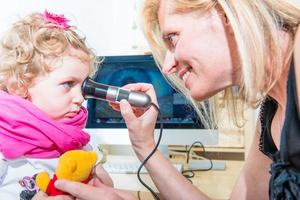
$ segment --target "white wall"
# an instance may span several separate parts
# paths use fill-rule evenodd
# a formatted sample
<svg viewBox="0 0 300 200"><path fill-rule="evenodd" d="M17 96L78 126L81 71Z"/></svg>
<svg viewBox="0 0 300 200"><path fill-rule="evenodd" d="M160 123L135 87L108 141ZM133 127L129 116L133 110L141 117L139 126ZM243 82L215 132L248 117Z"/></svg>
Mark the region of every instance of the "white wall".
<svg viewBox="0 0 300 200"><path fill-rule="evenodd" d="M134 24L139 24L139 9L142 0L7 0L0 8L0 35L8 28L10 24L26 14L33 12L42 12L46 9L51 12L64 15L71 20L71 25L76 25L87 38L89 45L95 49L98 55L115 55L138 54L150 50L139 28L133 29ZM296 2L300 2L300 0L293 0Z"/></svg>
<svg viewBox="0 0 300 200"><path fill-rule="evenodd" d="M95 48L98 55L136 54L148 49L147 43L138 27L136 30L133 26L137 22L140 0L60 0L10 0L5 2L0 8L0 35L6 30L7 30L11 23L32 12L42 12L46 9L50 12L58 14L64 14L67 18L71 20L70 24L77 26L82 33L86 36L89 46Z"/></svg>

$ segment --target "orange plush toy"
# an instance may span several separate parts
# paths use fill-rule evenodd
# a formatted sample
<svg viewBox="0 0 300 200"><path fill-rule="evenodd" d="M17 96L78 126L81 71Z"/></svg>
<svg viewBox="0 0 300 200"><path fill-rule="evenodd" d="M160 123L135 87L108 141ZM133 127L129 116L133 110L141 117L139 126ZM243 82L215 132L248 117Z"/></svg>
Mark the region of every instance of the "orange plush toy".
<svg viewBox="0 0 300 200"><path fill-rule="evenodd" d="M47 172L42 172L37 175L36 180L37 186L44 192L51 196L67 194L55 188L54 183L57 179L64 179L68 180L81 182L86 183L91 179L91 173L94 166L97 160L97 156L96 152L90 151L77 150L73 150L65 153L59 158L58 164L56 169L55 174L51 180Z"/></svg>

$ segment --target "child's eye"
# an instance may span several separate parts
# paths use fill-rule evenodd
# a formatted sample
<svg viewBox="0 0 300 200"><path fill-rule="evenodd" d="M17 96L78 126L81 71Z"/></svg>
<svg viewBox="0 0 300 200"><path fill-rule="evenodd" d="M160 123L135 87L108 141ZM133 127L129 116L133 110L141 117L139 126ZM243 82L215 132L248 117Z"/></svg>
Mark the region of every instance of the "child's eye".
<svg viewBox="0 0 300 200"><path fill-rule="evenodd" d="M74 82L70 81L66 81L68 82L61 83L63 84L61 85L67 89L69 89L73 87L74 86Z"/></svg>

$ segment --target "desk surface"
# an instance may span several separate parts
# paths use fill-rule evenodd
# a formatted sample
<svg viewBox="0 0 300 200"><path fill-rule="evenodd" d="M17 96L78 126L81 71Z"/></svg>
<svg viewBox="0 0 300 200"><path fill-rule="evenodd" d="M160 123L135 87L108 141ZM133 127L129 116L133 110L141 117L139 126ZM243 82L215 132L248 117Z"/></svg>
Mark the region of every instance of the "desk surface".
<svg viewBox="0 0 300 200"><path fill-rule="evenodd" d="M197 172L195 178L192 179L194 185L195 185L210 197L213 199L229 199L232 190L243 166L244 162L240 161L226 161L226 169L224 170L219 170L221 171L214 170L202 172Z"/></svg>
<svg viewBox="0 0 300 200"><path fill-rule="evenodd" d="M242 161L226 161L226 166L225 170L216 170L196 172L195 177L191 179L194 185L195 185L205 193L212 199L229 199L232 189L241 170L244 162ZM135 174L110 174L114 182L115 187L118 188L133 191L140 191L138 192L133 192L136 196L140 196L140 200L151 200L153 199L149 192L140 184ZM142 174L141 177L151 188L155 188L155 187L150 177L146 174ZM120 160L121 159L135 159L127 157L120 156L115 157L108 157L108 159L116 159Z"/></svg>

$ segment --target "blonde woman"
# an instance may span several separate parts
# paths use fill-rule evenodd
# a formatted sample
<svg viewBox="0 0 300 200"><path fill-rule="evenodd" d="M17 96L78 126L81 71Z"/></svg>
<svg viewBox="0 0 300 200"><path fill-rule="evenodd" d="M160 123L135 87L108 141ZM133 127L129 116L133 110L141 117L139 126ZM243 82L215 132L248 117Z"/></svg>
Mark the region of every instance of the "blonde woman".
<svg viewBox="0 0 300 200"><path fill-rule="evenodd" d="M241 119L237 113L241 112L235 103L237 98L245 104L254 108L261 104L261 111L253 141L247 160L232 192L230 199L300 199L300 112L299 108L300 82L300 34L297 30L300 22L300 7L291 1L285 0L196 0L192 1L184 0L145 0L145 6L143 11L144 31L151 47L152 51L164 74L173 81L174 86L186 93L196 107L200 102L213 96L222 91L228 109L234 118L237 125L240 125ZM157 150L145 165L164 199L209 199L200 189L194 186L172 167L173 166ZM141 116L137 115L126 101L122 101L120 107L121 112L127 124L134 149L140 160L144 160L155 146L153 135L154 123L158 114L151 108ZM152 87L148 85L136 84L128 87L147 92L155 102L155 95ZM210 112L200 112L204 107L199 107L199 113L207 126L214 125L213 118L206 118L217 116ZM70 191L74 190L74 183L60 182L57 187ZM76 190L76 194L80 197L85 192ZM103 191L94 187L94 193ZM211 111L219 105L211 105ZM98 199L91 196L84 199ZM118 193L113 190L106 190L112 192Z"/></svg>

